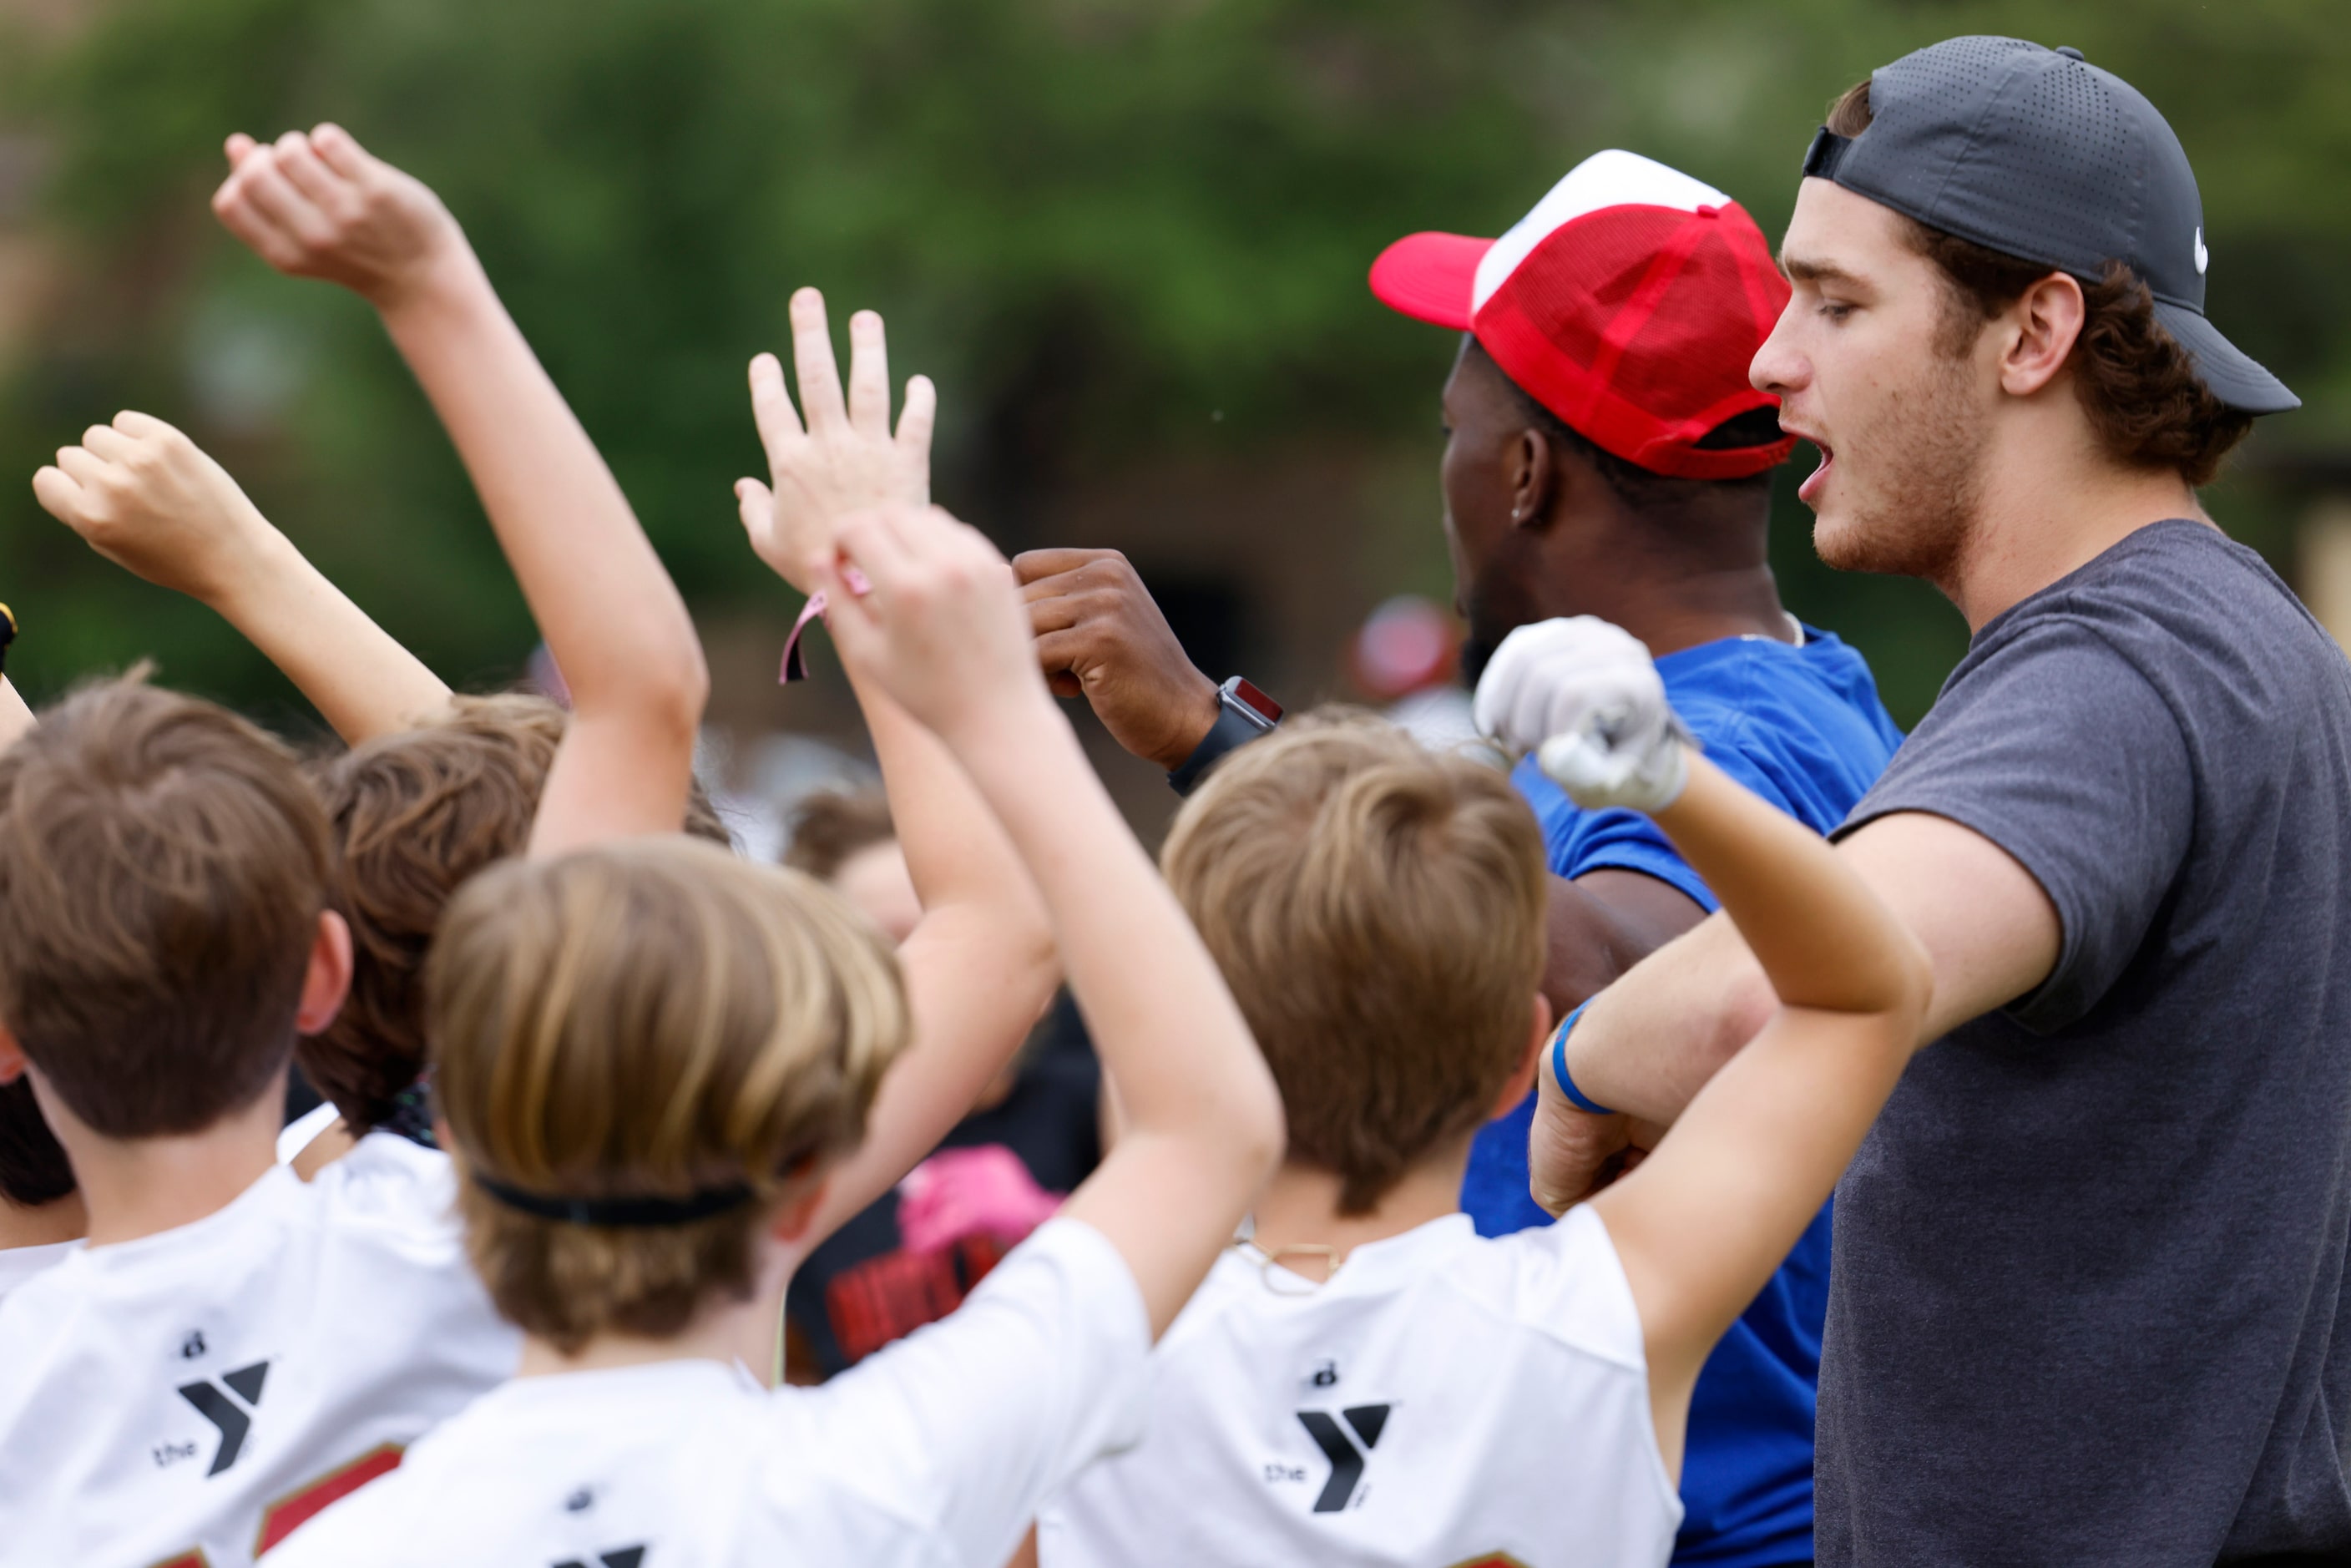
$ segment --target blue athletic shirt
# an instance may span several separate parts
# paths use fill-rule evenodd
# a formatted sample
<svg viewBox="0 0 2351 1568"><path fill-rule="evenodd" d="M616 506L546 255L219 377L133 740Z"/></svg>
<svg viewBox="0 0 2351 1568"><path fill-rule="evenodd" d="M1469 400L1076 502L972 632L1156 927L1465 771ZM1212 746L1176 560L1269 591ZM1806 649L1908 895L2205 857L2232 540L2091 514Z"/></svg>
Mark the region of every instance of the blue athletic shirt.
<svg viewBox="0 0 2351 1568"><path fill-rule="evenodd" d="M1758 1568L1812 1561L1813 1425L1830 1256L1830 1209L1824 1207L1788 1260L1708 1358L1692 1397L1681 1490L1687 1511L1673 1562L1718 1568ZM1657 658L1667 697L1715 765L1757 794L1824 834L1837 826L1878 778L1903 737L1880 702L1866 662L1834 636L1807 627L1802 647L1760 638L1722 639ZM1625 869L1656 877L1711 912L1719 903L1648 818L1626 810L1581 810L1527 758L1512 778L1539 817L1552 873L1570 880L1601 869ZM1530 1197L1526 1144L1535 1102L1531 1094L1517 1110L1483 1130L1475 1143L1461 1200L1481 1235L1497 1236L1551 1222Z"/></svg>

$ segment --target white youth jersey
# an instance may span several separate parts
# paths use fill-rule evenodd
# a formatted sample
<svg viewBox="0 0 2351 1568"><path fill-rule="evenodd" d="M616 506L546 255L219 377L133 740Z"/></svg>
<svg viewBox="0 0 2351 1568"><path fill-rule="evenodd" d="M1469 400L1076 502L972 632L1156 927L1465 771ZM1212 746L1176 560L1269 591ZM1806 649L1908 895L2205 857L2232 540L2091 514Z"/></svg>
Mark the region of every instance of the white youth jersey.
<svg viewBox="0 0 2351 1568"><path fill-rule="evenodd" d="M1040 1517L1044 1568L1107 1564L1362 1565L1654 1568L1667 1562L1683 1510L1658 1452L1651 1417L1643 1332L1619 1260L1598 1216L1581 1207L1555 1226L1488 1240L1460 1214L1353 1250L1330 1282L1317 1285L1239 1249L1226 1253L1154 1355L1152 1426L1144 1444L1080 1477Z"/></svg>
<svg viewBox="0 0 2351 1568"><path fill-rule="evenodd" d="M82 1244L78 1241L0 1249L0 1301L39 1273L57 1263ZM5 1355L5 1341L0 1341L0 1355Z"/></svg>
<svg viewBox="0 0 2351 1568"><path fill-rule="evenodd" d="M767 1568L775 1564L852 1564L865 1568L1001 1568L1045 1498L1098 1456L1137 1440L1147 1408L1149 1330L1141 1297L1121 1256L1097 1230L1065 1218L1049 1222L999 1264L962 1308L820 1387L765 1390L739 1367L697 1359L520 1379L496 1390L415 1447L402 1469L323 1513L267 1558L264 1568Z"/></svg>
<svg viewBox="0 0 2351 1568"><path fill-rule="evenodd" d="M154 1237L76 1251L0 1302L0 1568L236 1568L336 1497L399 1464L402 1448L515 1370L520 1336L496 1319L464 1254L447 1158L388 1134L374 1134L307 1186L278 1165L217 1214Z"/></svg>

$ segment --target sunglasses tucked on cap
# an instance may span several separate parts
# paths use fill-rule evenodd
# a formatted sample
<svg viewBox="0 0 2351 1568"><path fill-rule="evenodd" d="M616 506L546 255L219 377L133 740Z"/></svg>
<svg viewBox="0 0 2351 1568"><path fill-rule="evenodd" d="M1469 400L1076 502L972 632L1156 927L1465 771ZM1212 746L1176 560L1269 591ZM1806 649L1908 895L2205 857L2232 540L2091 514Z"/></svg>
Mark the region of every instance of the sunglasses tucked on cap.
<svg viewBox="0 0 2351 1568"><path fill-rule="evenodd" d="M2129 83L2085 61L2079 50L1998 37L1964 37L1919 49L1872 73L1869 127L1850 140L1822 128L1808 152L1803 170L1946 234L2090 281L2098 280L2109 261L2123 261L2150 290L2158 321L2190 355L2206 386L2228 406L2253 415L2295 409L2300 402L2277 378L2228 341L2204 317L2208 252L2198 185L2183 148L2160 112Z"/></svg>
<svg viewBox="0 0 2351 1568"><path fill-rule="evenodd" d="M1369 279L1374 295L1404 315L1470 333L1519 387L1595 445L1642 467L1674 477L1728 480L1760 474L1789 457L1792 437L1740 448L1706 444L1710 434L1739 415L1778 403L1748 383L1748 368L1790 296L1762 234L1744 210L1720 192L1656 162L1625 151L1606 151L1583 161L1499 241L1426 232L1397 240L1374 261Z"/></svg>

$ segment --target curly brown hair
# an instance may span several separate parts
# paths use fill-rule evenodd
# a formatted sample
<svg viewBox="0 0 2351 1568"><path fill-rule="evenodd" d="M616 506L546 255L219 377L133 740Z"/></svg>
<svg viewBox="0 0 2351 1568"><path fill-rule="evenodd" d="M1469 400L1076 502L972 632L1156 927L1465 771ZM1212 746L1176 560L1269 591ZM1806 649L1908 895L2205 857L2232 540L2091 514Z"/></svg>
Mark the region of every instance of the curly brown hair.
<svg viewBox="0 0 2351 1568"><path fill-rule="evenodd" d="M2154 316L2154 298L2144 282L2119 260L2107 261L2102 277L2082 280L2085 319L2070 361L2076 395L2105 450L2120 463L2137 467L2175 469L2191 487L2208 484L2252 427L2252 416L2229 407L2204 385L2189 353ZM1936 264L1949 287L1938 348L1948 358L1963 351L1983 324L2011 306L2028 288L2057 269L1995 250L1901 216L1911 248ZM1870 83L1865 79L1845 91L1831 108L1825 126L1839 136L1857 137L1871 125Z"/></svg>
<svg viewBox="0 0 2351 1568"><path fill-rule="evenodd" d="M568 719L563 708L540 696L510 695L455 697L439 722L368 742L312 767L312 782L327 810L336 849L335 903L353 932L354 967L348 999L329 1030L300 1041L297 1056L306 1076L358 1134L392 1119L401 1096L415 1083L427 1059L421 976L428 947L450 900L461 886L490 865L522 852ZM724 846L729 836L698 785L690 802L684 831Z"/></svg>

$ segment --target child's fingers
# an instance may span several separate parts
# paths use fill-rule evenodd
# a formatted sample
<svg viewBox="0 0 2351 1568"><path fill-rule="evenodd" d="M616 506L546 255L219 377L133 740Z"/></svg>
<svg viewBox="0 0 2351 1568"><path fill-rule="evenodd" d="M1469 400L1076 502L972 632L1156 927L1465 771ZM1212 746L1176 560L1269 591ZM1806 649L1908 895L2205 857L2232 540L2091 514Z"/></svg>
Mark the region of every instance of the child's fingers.
<svg viewBox="0 0 2351 1568"><path fill-rule="evenodd" d="M56 465L85 487L103 483L113 476L111 465L82 446L69 446L59 449Z"/></svg>
<svg viewBox="0 0 2351 1568"><path fill-rule="evenodd" d="M375 168L375 162L349 132L335 122L321 122L314 129L309 140L317 153L329 168L342 178L355 182L364 182Z"/></svg>
<svg viewBox="0 0 2351 1568"><path fill-rule="evenodd" d="M880 508L853 514L838 526L834 536L839 554L847 564L860 570L878 592L904 581L909 570L918 563L921 554L904 528L910 517L893 508Z"/></svg>
<svg viewBox="0 0 2351 1568"><path fill-rule="evenodd" d="M275 151L257 153L239 173L247 203L264 220L303 246L323 246L331 240L331 227L323 214L296 190L278 167Z"/></svg>
<svg viewBox="0 0 2351 1568"><path fill-rule="evenodd" d="M111 423L113 429L137 440L147 441L174 437L181 434L176 427L155 416L137 410L125 410L119 413Z"/></svg>
<svg viewBox="0 0 2351 1568"><path fill-rule="evenodd" d="M786 443L806 434L787 388L780 361L771 352L756 355L749 366L749 382L756 426L772 468Z"/></svg>
<svg viewBox="0 0 2351 1568"><path fill-rule="evenodd" d="M803 287L792 295L789 308L800 401L810 433L822 433L846 423L847 416L822 296L816 288Z"/></svg>
<svg viewBox="0 0 2351 1568"><path fill-rule="evenodd" d="M349 185L320 159L308 139L298 131L288 131L276 145L276 164L292 186L322 214L333 214L350 197Z"/></svg>
<svg viewBox="0 0 2351 1568"><path fill-rule="evenodd" d="M225 152L233 169L239 165L257 146L254 138L243 132L230 134L225 143Z"/></svg>
<svg viewBox="0 0 2351 1568"><path fill-rule="evenodd" d="M304 253L298 242L267 219L246 198L243 184L234 178L216 193L213 204L217 218L228 230L268 264L282 270L291 270L301 262Z"/></svg>
<svg viewBox="0 0 2351 1568"><path fill-rule="evenodd" d="M848 412L851 423L859 430L880 440L889 435L890 385L885 329L881 317L871 309L855 312L849 320L852 354L848 392Z"/></svg>
<svg viewBox="0 0 2351 1568"><path fill-rule="evenodd" d="M139 451L140 442L111 425L93 425L84 433L80 446L109 463L124 464Z"/></svg>
<svg viewBox="0 0 2351 1568"><path fill-rule="evenodd" d="M844 660L860 664L878 651L883 636L875 607L869 597L858 594L847 580L844 561L837 556L821 555L810 561L809 578L814 591L826 595L826 625Z"/></svg>
<svg viewBox="0 0 2351 1568"><path fill-rule="evenodd" d="M740 519L755 549L764 556L773 536L773 497L768 486L758 479L747 477L737 480L735 486Z"/></svg>
<svg viewBox="0 0 2351 1568"><path fill-rule="evenodd" d="M32 487L37 502L48 513L62 521L71 522L83 509L85 494L78 481L55 465L44 465L33 476Z"/></svg>
<svg viewBox="0 0 2351 1568"><path fill-rule="evenodd" d="M936 414L936 391L929 377L918 374L908 381L895 439L898 444L907 455L927 461Z"/></svg>

